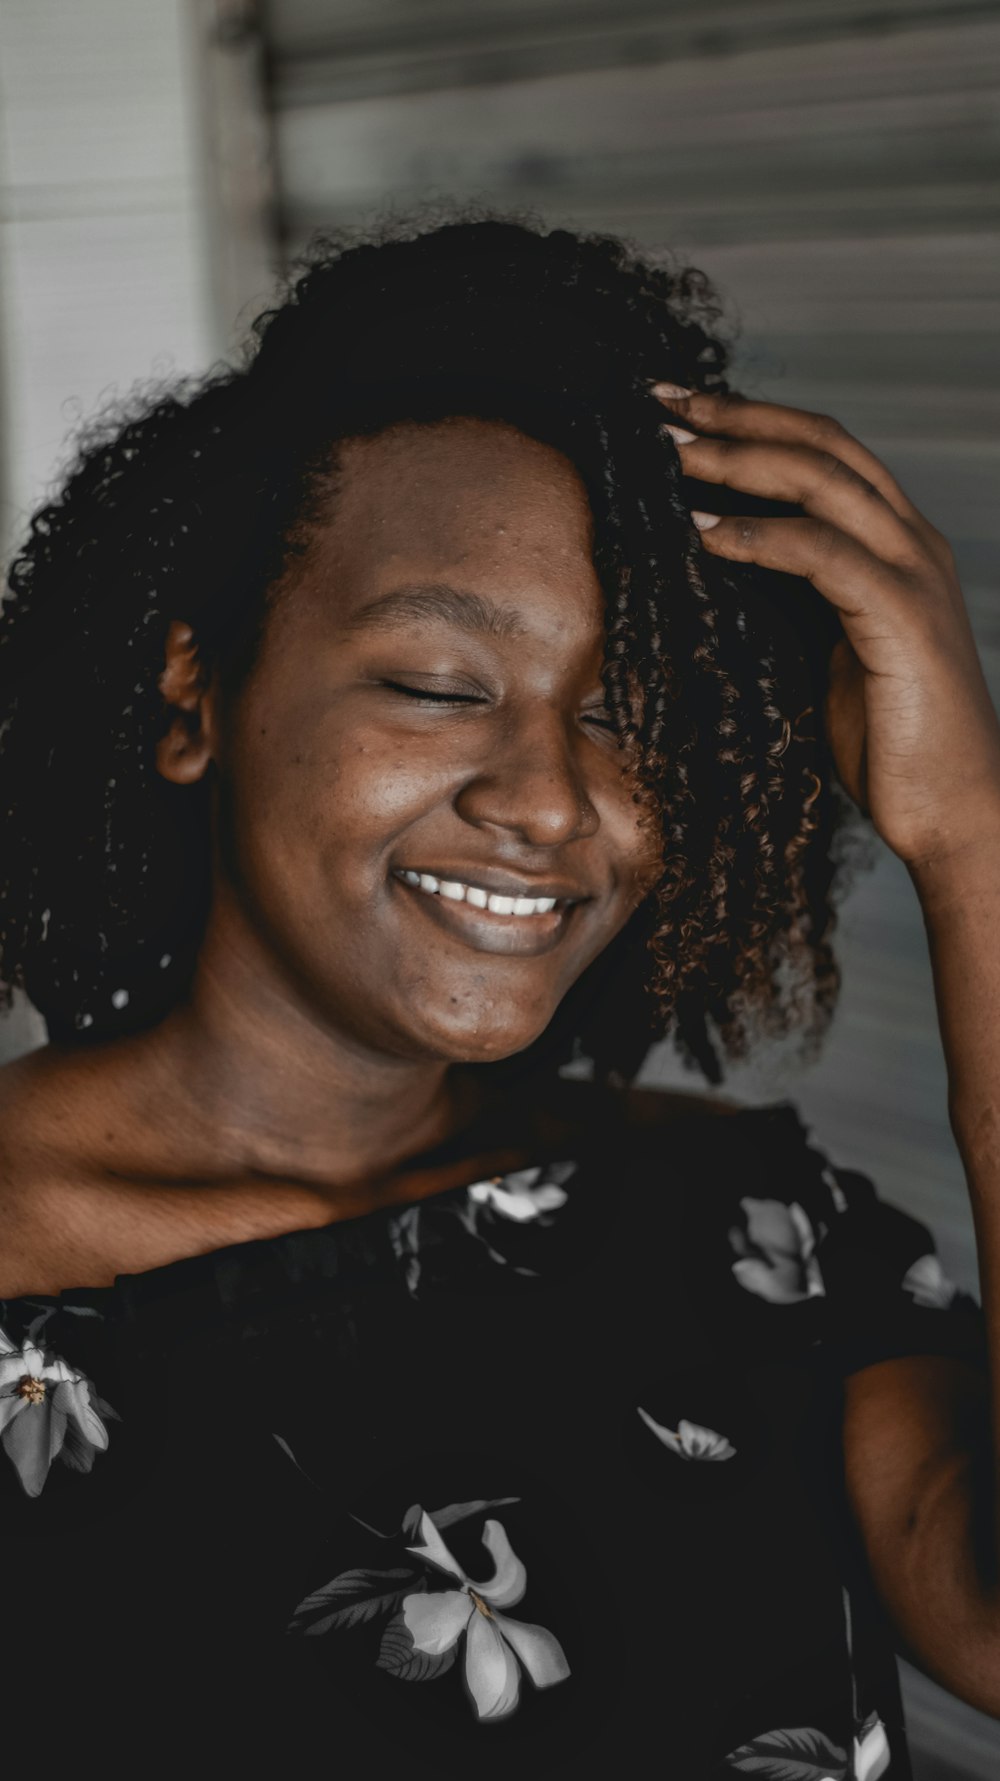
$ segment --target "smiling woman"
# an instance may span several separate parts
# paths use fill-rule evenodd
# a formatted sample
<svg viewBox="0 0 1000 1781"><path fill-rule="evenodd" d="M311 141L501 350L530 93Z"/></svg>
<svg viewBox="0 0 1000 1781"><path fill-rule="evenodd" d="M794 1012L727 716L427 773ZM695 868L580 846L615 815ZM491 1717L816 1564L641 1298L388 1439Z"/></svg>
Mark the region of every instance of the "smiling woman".
<svg viewBox="0 0 1000 1781"><path fill-rule="evenodd" d="M953 962L936 910L985 908L1000 752L946 550L875 459L831 421L734 397L713 293L699 272L645 263L617 241L480 216L321 244L257 328L244 364L101 424L15 562L0 626L0 976L44 1014L51 1043L0 1071L0 1411L10 1624L58 1673L64 1712L90 1713L108 1665L115 1678L114 1756L134 1770L143 1713L245 1761L298 1772L321 1747L372 1773L468 1774L636 1773L654 1740L673 1775L867 1778L908 1773L890 1633L946 1684L1000 1713L1000 1645L983 1318L942 1276L929 1234L815 1149L790 1102L759 1109L630 1087L654 1039L668 1033L711 1083L760 1035L797 1029L815 1045L834 1007L833 907L853 799L912 868L933 933L957 1102L976 1123L974 1192L988 1164L981 1082L953 1033ZM962 710L961 785L926 743Z"/></svg>
<svg viewBox="0 0 1000 1781"><path fill-rule="evenodd" d="M591 559L587 499L569 460L507 425L458 416L431 426L400 423L373 438L345 442L339 452L333 522L315 526L278 588L260 656L234 696L198 686L184 631L176 675L184 713L159 741L161 773L187 784L214 761L228 839L226 882L239 884L220 945L221 889L198 954L210 961L256 952L262 931L321 1017L360 1031L382 1056L480 1065L521 1052L543 1033L572 984L626 924L658 864L604 703L602 597ZM417 580L459 563L466 593ZM439 889L429 896L430 882L485 891L486 909ZM515 901L540 894L560 901L548 914L515 912ZM394 586L402 562L412 577L404 590ZM168 676L173 672L175 634L167 640ZM491 891L510 907L489 908Z"/></svg>
<svg viewBox="0 0 1000 1781"><path fill-rule="evenodd" d="M686 383L725 391L725 352L711 290L697 272L648 268L613 241L484 220L354 245L322 244L283 305L264 318L244 369L177 392L90 437L59 500L37 517L30 542L14 566L0 659L5 705L2 979L25 987L57 1041L89 1043L148 1028L178 1003L192 981L211 894L209 802L220 771L189 770L184 787L151 744L175 710L172 749L195 714L198 675L213 676L234 709L251 668L265 676L323 620L329 664L338 675L368 629L366 671L397 686L353 692L351 718L408 747L409 733L495 745L532 689L531 645L518 649L517 624L532 617L535 654L548 649L569 607L580 632L563 685L547 687L553 715L570 694L602 777L615 776L615 741L633 744L655 852L667 868L597 969L584 975L546 1042L551 1057L581 1049L604 1075L633 1076L653 1037L671 1027L683 1051L719 1081L718 1044L740 1057L755 1030L821 1032L832 1009L837 979L830 946L834 830L849 808L832 774L816 713L826 674L822 604L804 588L805 625L778 577L704 558L676 450L648 386L667 367ZM517 839L521 877L539 877L539 838ZM445 611L429 580L477 596ZM510 769L532 758L537 740L520 727ZM37 662L48 697L26 700L23 684ZM188 681L167 661L169 640L190 654ZM58 848L46 814L56 785L61 807ZM501 672L516 664L524 685L507 690ZM453 493L446 507L428 497L444 482ZM448 656L443 624L463 633ZM505 610L499 630L484 602ZM605 991L622 1010L609 1022Z"/></svg>

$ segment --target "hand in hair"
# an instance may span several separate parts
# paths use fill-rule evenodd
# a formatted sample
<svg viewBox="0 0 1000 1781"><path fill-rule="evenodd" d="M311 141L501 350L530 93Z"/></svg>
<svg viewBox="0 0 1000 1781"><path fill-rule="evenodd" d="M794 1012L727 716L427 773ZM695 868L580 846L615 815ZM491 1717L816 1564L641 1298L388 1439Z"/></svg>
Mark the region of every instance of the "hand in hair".
<svg viewBox="0 0 1000 1781"><path fill-rule="evenodd" d="M890 848L910 867L963 851L978 841L988 817L1000 824L1000 726L983 673L949 543L911 502L882 463L834 419L777 404L707 394L661 397L703 436L672 428L686 474L769 499L798 504L802 516L786 518L699 515L704 548L715 555L788 572L810 582L837 610L845 633L834 652L826 709L827 727L840 780Z"/></svg>

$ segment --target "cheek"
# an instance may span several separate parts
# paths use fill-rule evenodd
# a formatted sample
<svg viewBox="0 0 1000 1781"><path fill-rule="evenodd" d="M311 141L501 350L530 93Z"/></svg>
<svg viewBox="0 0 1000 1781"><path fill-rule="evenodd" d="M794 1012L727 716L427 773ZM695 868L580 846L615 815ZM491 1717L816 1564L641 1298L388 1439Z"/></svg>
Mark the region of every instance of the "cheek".
<svg viewBox="0 0 1000 1781"><path fill-rule="evenodd" d="M454 760L443 760L429 751L373 732L370 736L335 739L314 757L310 776L311 790L309 799L326 826L343 823L353 834L370 838L372 845L387 849L398 834L423 813L450 799L453 791Z"/></svg>
<svg viewBox="0 0 1000 1781"><path fill-rule="evenodd" d="M603 818L612 851L616 858L620 880L630 901L635 905L652 890L662 874L664 845L662 815L655 807L635 802L631 788L623 790L619 784Z"/></svg>
<svg viewBox="0 0 1000 1781"><path fill-rule="evenodd" d="M271 742L271 725L262 721L231 756L230 772L221 788L239 858L252 875L288 879L305 888L318 869L327 888L333 883L352 886L362 902L384 875L386 859L398 835L423 814L449 796L454 765L374 731L363 734L323 722L280 728L280 741Z"/></svg>

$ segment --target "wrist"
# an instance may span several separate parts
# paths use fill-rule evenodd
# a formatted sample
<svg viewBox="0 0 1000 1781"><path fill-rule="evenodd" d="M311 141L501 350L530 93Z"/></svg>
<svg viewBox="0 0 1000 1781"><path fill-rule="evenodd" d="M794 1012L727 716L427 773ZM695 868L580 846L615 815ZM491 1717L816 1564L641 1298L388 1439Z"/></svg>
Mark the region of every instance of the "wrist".
<svg viewBox="0 0 1000 1781"><path fill-rule="evenodd" d="M979 808L975 830L954 832L919 858L907 862L907 868L926 916L942 913L952 913L984 898L1000 900L1000 796Z"/></svg>

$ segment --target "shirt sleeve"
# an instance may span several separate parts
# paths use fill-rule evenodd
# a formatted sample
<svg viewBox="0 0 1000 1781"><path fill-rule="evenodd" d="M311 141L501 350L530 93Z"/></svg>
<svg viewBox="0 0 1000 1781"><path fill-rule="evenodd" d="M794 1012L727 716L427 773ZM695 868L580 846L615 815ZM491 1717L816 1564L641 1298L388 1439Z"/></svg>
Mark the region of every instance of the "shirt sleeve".
<svg viewBox="0 0 1000 1781"><path fill-rule="evenodd" d="M812 1299L828 1361L844 1376L886 1359L926 1354L952 1357L986 1369L988 1356L984 1318L977 1299L955 1286L943 1269L931 1229L883 1197L867 1174L834 1163L790 1102L758 1110L768 1131L770 1200L743 1197L741 1222L730 1234L737 1255L732 1268L741 1285L776 1303Z"/></svg>
<svg viewBox="0 0 1000 1781"><path fill-rule="evenodd" d="M835 1344L841 1372L848 1374L885 1359L921 1354L950 1356L985 1367L987 1360L984 1319L978 1301L955 1285L944 1272L931 1229L881 1196L867 1175L826 1164L836 1211L823 1240L821 1264L831 1309L831 1341Z"/></svg>

